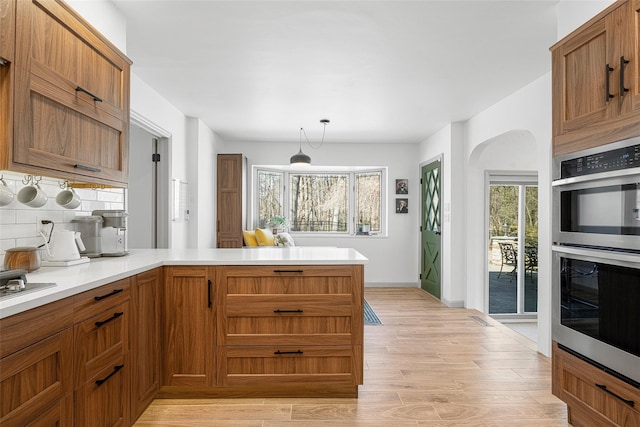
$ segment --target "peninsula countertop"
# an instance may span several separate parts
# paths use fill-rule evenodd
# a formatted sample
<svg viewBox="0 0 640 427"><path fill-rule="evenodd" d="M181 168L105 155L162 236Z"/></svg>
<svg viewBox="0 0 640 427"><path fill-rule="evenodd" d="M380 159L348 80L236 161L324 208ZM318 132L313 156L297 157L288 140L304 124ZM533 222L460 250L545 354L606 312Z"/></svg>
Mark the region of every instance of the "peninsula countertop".
<svg viewBox="0 0 640 427"><path fill-rule="evenodd" d="M27 283L56 283L56 286L22 294L18 294L0 299L0 319L40 306L131 276L162 266L181 265L320 265L362 265L368 262L367 258L354 249L350 248L322 247L260 247L258 248L218 249L145 249L131 250L127 256L98 258L92 260L88 263L67 267L43 267L27 275Z"/></svg>

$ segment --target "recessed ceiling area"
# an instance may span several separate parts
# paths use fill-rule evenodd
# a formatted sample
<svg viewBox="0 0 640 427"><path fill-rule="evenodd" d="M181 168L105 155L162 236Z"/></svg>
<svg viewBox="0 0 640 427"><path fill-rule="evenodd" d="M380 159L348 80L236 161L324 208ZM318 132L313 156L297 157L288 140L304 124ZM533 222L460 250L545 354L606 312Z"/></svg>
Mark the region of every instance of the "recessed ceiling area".
<svg viewBox="0 0 640 427"><path fill-rule="evenodd" d="M132 71L186 115L198 117L226 141L285 142L298 141L300 127L304 127L312 140L317 140L323 131L319 119L330 119L325 141L331 143L418 143L451 122L466 120L551 70L549 48L556 40L556 1L454 1L259 1L113 0L127 20L127 54L134 62Z"/></svg>

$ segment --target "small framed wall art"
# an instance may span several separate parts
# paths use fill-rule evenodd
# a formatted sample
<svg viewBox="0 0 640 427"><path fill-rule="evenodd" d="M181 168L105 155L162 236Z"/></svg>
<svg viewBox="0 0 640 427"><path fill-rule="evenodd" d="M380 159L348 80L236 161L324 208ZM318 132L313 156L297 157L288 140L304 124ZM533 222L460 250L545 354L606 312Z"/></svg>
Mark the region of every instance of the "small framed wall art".
<svg viewBox="0 0 640 427"><path fill-rule="evenodd" d="M408 194L408 179L396 179L396 194Z"/></svg>
<svg viewBox="0 0 640 427"><path fill-rule="evenodd" d="M408 199L406 198L397 198L396 201L396 213L408 213Z"/></svg>

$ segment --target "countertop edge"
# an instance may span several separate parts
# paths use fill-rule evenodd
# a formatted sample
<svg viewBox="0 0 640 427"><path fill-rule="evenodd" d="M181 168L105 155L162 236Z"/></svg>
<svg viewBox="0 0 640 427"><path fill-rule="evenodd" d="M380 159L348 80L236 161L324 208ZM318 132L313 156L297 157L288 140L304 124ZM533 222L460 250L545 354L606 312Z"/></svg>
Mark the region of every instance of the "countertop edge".
<svg viewBox="0 0 640 427"><path fill-rule="evenodd" d="M71 284L67 286L58 286L23 295L15 296L0 302L0 319L8 317L32 309L123 279L163 266L192 266L255 265L259 266L272 265L366 265L369 260L355 250L350 250L350 255L344 259L327 257L318 259L286 259L276 255L270 259L259 257L240 258L222 257L226 259L215 259L198 256L199 251L188 250L184 251L160 250L156 252L149 251L136 251L127 257L113 258L103 258L99 260L100 273L94 273L90 270L97 265L89 263L81 265L63 268L55 267L43 267L38 271L27 275L29 281L40 282L67 280L67 276L75 276L77 280L69 279ZM218 252L216 250L203 250L204 255ZM113 274L101 270L109 270L109 265L114 265ZM99 276L95 279L87 278L92 275ZM144 260L151 255L156 259ZM281 255L285 253L277 251L273 253ZM143 260L135 260L136 254ZM225 250L224 255L228 254L230 250Z"/></svg>

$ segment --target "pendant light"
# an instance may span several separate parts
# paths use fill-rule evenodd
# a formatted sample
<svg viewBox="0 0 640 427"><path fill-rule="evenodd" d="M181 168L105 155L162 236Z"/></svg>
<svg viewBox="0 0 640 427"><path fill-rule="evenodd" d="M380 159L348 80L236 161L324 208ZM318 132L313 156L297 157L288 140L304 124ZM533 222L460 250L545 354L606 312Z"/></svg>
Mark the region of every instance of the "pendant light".
<svg viewBox="0 0 640 427"><path fill-rule="evenodd" d="M326 119L319 120L323 125L323 132L322 139L318 147L313 147L308 138L305 131L302 127L300 128L299 147L299 152L290 158L290 165L311 165L311 159L309 155L304 154L301 148L303 133L307 142L312 148L316 149L320 148L324 140L326 129L326 125L330 123L330 120Z"/></svg>

